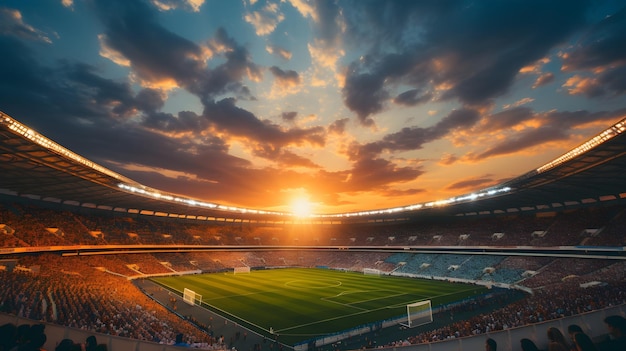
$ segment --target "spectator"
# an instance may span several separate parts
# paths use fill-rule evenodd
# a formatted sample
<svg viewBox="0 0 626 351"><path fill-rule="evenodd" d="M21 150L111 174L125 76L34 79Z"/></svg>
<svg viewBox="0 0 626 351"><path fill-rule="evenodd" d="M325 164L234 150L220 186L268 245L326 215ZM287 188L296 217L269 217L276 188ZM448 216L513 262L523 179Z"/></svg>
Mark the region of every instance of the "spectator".
<svg viewBox="0 0 626 351"><path fill-rule="evenodd" d="M489 337L486 341L485 346L485 351L497 351L497 343L494 339L490 338Z"/></svg>
<svg viewBox="0 0 626 351"><path fill-rule="evenodd" d="M96 351L97 345L96 337L92 335L86 338L85 351Z"/></svg>
<svg viewBox="0 0 626 351"><path fill-rule="evenodd" d="M17 327L15 324L9 323L0 326L0 350L4 351L5 350L10 350L16 345Z"/></svg>
<svg viewBox="0 0 626 351"><path fill-rule="evenodd" d="M579 325L575 324L572 324L568 326L567 331L573 344L571 348L570 348L572 351L576 351L577 349L574 338L576 333L584 333L582 329Z"/></svg>
<svg viewBox="0 0 626 351"><path fill-rule="evenodd" d="M607 316L604 320L609 334L608 338L599 345L600 351L622 351L626 350L626 320L624 317L617 315L613 315L611 316Z"/></svg>
<svg viewBox="0 0 626 351"><path fill-rule="evenodd" d="M24 344L17 349L20 351L40 351L43 347L47 340L47 337L44 332L45 328L45 324L37 324L31 326L28 331L28 336L25 344Z"/></svg>
<svg viewBox="0 0 626 351"><path fill-rule="evenodd" d="M183 341L183 335L184 334L180 333L176 335L176 337L175 341L174 346L189 347L189 346L190 345Z"/></svg>
<svg viewBox="0 0 626 351"><path fill-rule="evenodd" d="M597 349L595 345L589 336L584 333L580 332L574 335L574 341L576 348L577 351L597 351Z"/></svg>
<svg viewBox="0 0 626 351"><path fill-rule="evenodd" d="M520 344L522 349L522 351L539 351L539 350L535 343L531 340L527 338L524 338L520 340Z"/></svg>
<svg viewBox="0 0 626 351"><path fill-rule="evenodd" d="M55 351L79 351L81 350L81 346L77 344L74 343L73 340L69 339L64 339L56 346Z"/></svg>
<svg viewBox="0 0 626 351"><path fill-rule="evenodd" d="M548 346L548 351L565 351L569 350L569 346L566 341L564 336L559 329L554 327L550 327L547 331L547 336L549 341Z"/></svg>

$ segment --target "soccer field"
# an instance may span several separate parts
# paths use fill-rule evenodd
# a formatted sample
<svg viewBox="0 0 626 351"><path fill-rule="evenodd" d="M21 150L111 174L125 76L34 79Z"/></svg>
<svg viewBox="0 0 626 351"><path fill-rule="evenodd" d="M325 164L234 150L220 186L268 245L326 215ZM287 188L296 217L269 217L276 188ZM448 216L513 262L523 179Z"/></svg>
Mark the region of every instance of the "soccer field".
<svg viewBox="0 0 626 351"><path fill-rule="evenodd" d="M406 304L431 299L433 307L484 293L486 289L478 286L437 281L386 276L365 275L361 273L318 269L292 268L253 271L247 274L220 273L152 278L155 282L182 295L184 288L190 289L201 295L203 306L221 314L232 320L257 332L269 336L272 332L280 336L281 341L291 345L313 338L392 318L406 315Z"/></svg>

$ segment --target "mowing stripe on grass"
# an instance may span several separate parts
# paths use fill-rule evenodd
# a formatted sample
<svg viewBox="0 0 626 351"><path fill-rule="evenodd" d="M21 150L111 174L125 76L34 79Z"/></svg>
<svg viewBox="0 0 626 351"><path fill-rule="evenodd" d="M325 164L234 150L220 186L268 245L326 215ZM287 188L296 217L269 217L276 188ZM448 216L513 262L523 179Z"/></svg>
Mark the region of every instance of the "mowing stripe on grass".
<svg viewBox="0 0 626 351"><path fill-rule="evenodd" d="M406 315L406 304L427 299L433 300L433 306L451 302L485 292L486 288L448 282L389 276L373 277L354 272L345 272L323 269L290 268L284 269L252 271L249 275L237 275L225 273L153 278L156 282L181 295L184 288L188 288L201 295L206 307L269 336L270 328L281 335L282 341L291 344L305 340L304 336L324 335L387 319Z"/></svg>

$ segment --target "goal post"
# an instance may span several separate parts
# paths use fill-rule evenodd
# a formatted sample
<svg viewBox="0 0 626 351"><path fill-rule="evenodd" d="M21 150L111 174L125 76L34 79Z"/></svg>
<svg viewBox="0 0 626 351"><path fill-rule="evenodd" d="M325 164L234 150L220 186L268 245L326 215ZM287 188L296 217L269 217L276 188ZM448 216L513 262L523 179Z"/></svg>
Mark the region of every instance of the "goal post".
<svg viewBox="0 0 626 351"><path fill-rule="evenodd" d="M251 271L249 266L243 266L241 267L234 267L233 269L233 273L236 274L246 273L250 273Z"/></svg>
<svg viewBox="0 0 626 351"><path fill-rule="evenodd" d="M379 276L383 273L378 269L368 268L363 268L363 274L366 275L374 275Z"/></svg>
<svg viewBox="0 0 626 351"><path fill-rule="evenodd" d="M187 288L184 288L183 297L183 301L187 303L187 304L194 305L196 304L201 305L202 301L202 295L198 294L194 291Z"/></svg>
<svg viewBox="0 0 626 351"><path fill-rule="evenodd" d="M407 305L407 319L406 323L399 323L406 327L411 328L433 322L431 300L425 300L420 302L412 303Z"/></svg>

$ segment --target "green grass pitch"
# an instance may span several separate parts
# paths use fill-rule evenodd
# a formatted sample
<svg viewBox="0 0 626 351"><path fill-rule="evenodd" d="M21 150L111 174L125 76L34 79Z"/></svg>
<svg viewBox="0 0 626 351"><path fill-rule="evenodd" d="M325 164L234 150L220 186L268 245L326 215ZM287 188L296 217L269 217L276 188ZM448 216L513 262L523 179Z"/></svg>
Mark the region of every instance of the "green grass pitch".
<svg viewBox="0 0 626 351"><path fill-rule="evenodd" d="M224 316L259 333L269 336L270 330L279 335L282 342L292 345L315 337L334 333L383 320L406 315L406 304L431 299L433 307L484 293L486 288L470 285L439 281L388 276L378 276L324 269L291 268L253 271L247 274L219 273L153 278L155 282L181 295L185 287L201 295L204 306Z"/></svg>

